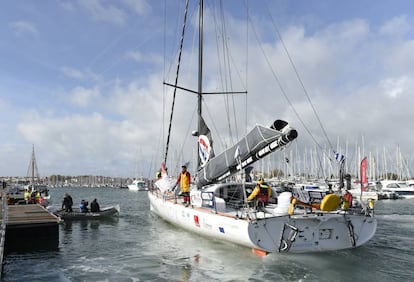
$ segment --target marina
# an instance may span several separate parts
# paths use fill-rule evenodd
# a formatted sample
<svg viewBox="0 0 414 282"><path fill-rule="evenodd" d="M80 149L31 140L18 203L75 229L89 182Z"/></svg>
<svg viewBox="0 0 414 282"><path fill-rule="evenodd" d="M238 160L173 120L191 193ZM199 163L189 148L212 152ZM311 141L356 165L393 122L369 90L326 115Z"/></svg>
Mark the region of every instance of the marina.
<svg viewBox="0 0 414 282"><path fill-rule="evenodd" d="M7 67L2 76L0 105L4 137L0 149L1 193L0 212L0 281L277 281L322 282L374 281L413 281L414 241L414 157L410 132L413 78L408 52L413 41L411 29L414 24L414 2L342 3L327 1L238 1L234 0L138 1L97 1L5 2L1 19L4 37L0 49ZM398 132L409 132L402 139Z"/></svg>
<svg viewBox="0 0 414 282"><path fill-rule="evenodd" d="M98 198L103 206L110 205L115 197L119 200L121 211L118 217L97 221L76 221L59 225L59 244L56 249L42 250L31 248L23 252L15 251L4 256L3 281L133 281L246 281L250 280L263 281L332 281L332 276L337 281L409 281L414 275L411 263L414 259L414 242L412 238L412 227L414 223L414 203L410 200L384 200L376 202L376 215L378 226L375 236L365 245L355 249L314 254L271 254L265 257L259 257L246 248L197 235L167 223L150 212L147 192L137 193L126 189L100 188L72 188L68 189L51 189L51 197L58 206L65 192L72 195L76 204L82 199Z"/></svg>

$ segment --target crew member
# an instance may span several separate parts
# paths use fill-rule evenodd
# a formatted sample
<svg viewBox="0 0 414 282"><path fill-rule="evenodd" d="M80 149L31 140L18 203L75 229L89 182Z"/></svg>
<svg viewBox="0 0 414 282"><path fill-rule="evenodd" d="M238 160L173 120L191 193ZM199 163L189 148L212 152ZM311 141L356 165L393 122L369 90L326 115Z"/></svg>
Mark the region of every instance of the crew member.
<svg viewBox="0 0 414 282"><path fill-rule="evenodd" d="M66 212L72 212L72 208L73 202L72 197L67 193L65 193L65 196L62 203L62 209L65 209Z"/></svg>
<svg viewBox="0 0 414 282"><path fill-rule="evenodd" d="M25 189L24 195L24 199L27 205L28 204L31 202L31 192L30 194L29 189Z"/></svg>
<svg viewBox="0 0 414 282"><path fill-rule="evenodd" d="M84 200L81 200L81 202L79 208L82 213L84 213L88 212L88 202Z"/></svg>
<svg viewBox="0 0 414 282"><path fill-rule="evenodd" d="M257 184L252 192L247 199L247 201L251 201L255 199L256 199L257 205L263 207L268 203L272 193L271 189L269 185L265 183L263 178L259 178Z"/></svg>
<svg viewBox="0 0 414 282"><path fill-rule="evenodd" d="M352 195L347 189L345 193L343 196L343 201L342 208L343 210L347 210L348 208L352 207L353 196Z"/></svg>
<svg viewBox="0 0 414 282"><path fill-rule="evenodd" d="M156 173L156 178L157 180L161 178L162 176L161 170L158 170Z"/></svg>
<svg viewBox="0 0 414 282"><path fill-rule="evenodd" d="M187 169L186 165L182 165L182 170L180 174L177 179L175 186L174 184L174 189L180 182L180 196L181 194L184 198L184 204L185 206L189 206L190 202L190 186L191 178L190 174L187 170Z"/></svg>
<svg viewBox="0 0 414 282"><path fill-rule="evenodd" d="M35 195L35 203L40 204L41 202L41 195L40 191L36 190Z"/></svg>
<svg viewBox="0 0 414 282"><path fill-rule="evenodd" d="M93 212L100 212L100 208L99 203L98 203L96 198L91 202L90 207L90 211Z"/></svg>

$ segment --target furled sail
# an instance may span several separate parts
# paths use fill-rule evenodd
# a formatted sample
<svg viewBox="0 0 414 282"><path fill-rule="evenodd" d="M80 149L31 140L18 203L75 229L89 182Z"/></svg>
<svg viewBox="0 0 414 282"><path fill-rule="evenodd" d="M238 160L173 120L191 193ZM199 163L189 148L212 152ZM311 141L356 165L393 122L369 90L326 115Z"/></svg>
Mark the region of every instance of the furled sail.
<svg viewBox="0 0 414 282"><path fill-rule="evenodd" d="M287 122L280 120L276 120L271 127L268 127L257 125L243 138L236 144L223 152L212 158L201 167L197 173L198 179L198 188L208 184L223 180L240 170L243 169L272 152L283 147L292 141L297 137L297 130L290 128Z"/></svg>

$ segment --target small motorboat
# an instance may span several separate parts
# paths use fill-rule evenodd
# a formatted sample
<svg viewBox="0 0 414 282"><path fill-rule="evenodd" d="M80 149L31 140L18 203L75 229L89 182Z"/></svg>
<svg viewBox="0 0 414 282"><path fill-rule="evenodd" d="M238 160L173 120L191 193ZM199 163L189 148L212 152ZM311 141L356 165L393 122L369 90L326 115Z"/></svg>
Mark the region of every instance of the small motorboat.
<svg viewBox="0 0 414 282"><path fill-rule="evenodd" d="M73 208L73 212L67 212L64 210L60 210L53 212L54 214L64 220L87 220L96 219L109 218L115 216L119 214L120 209L119 205L115 205L117 206L111 206L103 208L98 212L81 212L79 208Z"/></svg>

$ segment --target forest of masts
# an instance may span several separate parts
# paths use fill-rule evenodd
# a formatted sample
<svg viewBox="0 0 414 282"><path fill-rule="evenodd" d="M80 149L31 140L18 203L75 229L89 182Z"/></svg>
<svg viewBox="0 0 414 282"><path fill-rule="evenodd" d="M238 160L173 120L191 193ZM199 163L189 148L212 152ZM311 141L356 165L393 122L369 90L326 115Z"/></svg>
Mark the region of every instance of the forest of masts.
<svg viewBox="0 0 414 282"><path fill-rule="evenodd" d="M305 148L305 150L301 152L296 145L262 160L255 167L256 174L261 174L268 178L291 179L311 180L320 179L334 179L339 177L339 163L335 158L334 152L327 149L319 150L316 146L310 149ZM338 145L336 152L345 156L345 173L350 174L353 179L359 179L360 171L360 165L363 158L366 157L368 162L367 174L370 181L389 179L396 180L406 180L411 179L411 175L408 162L403 156L399 146L392 153L384 148L373 153L371 152L365 153L363 148L356 146L352 153L346 145L345 150L341 150Z"/></svg>

